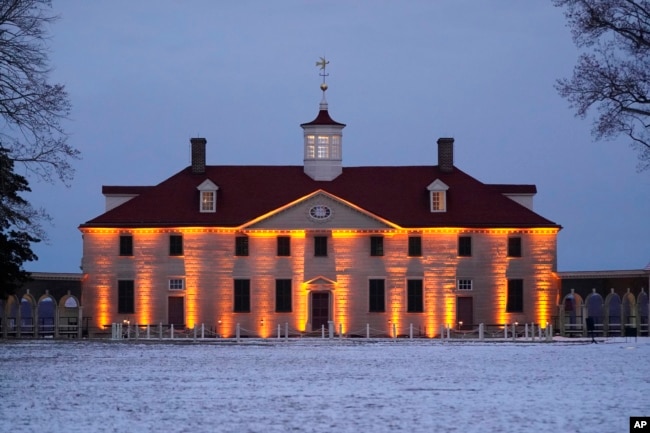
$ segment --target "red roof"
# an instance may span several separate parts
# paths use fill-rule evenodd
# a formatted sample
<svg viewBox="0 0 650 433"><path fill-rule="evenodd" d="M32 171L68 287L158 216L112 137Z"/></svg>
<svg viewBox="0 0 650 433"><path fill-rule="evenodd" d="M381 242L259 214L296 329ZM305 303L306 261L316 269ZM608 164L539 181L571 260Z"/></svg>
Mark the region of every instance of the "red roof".
<svg viewBox="0 0 650 433"><path fill-rule="evenodd" d="M318 190L326 191L404 228L445 227L523 227L561 227L501 194L509 190L505 185L485 185L457 168L445 174L435 166L404 166L344 167L342 174L332 181L315 181L303 172L303 166L207 166L205 174L193 174L189 166L156 186L143 188L138 196L81 225L81 227L153 227L176 226L211 226L236 227ZM199 192L196 187L208 178L219 187L217 194L217 211L213 213L199 213ZM447 185L447 212L430 213L428 185L438 178ZM529 185L521 187L525 192L532 192ZM115 192L117 187L105 187L106 191Z"/></svg>
<svg viewBox="0 0 650 433"><path fill-rule="evenodd" d="M102 188L102 194L107 195L138 195L144 193L148 189L153 188L153 186L111 186L103 185Z"/></svg>
<svg viewBox="0 0 650 433"><path fill-rule="evenodd" d="M499 192L503 194L528 194L533 195L537 193L537 189L535 185L521 184L487 184L486 186L493 188Z"/></svg>
<svg viewBox="0 0 650 433"><path fill-rule="evenodd" d="M345 127L345 124L334 121L330 116L327 110L323 110L321 109L318 114L316 118L310 122L301 124L301 127L313 125L337 125Z"/></svg>

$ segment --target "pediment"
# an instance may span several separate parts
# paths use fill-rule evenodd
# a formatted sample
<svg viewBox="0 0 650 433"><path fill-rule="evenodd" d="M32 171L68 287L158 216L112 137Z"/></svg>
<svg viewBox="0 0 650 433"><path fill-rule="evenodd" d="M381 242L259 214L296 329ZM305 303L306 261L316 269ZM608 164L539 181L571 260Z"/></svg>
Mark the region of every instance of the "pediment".
<svg viewBox="0 0 650 433"><path fill-rule="evenodd" d="M313 193L299 199L254 220L245 225L242 229L261 230L307 230L330 229L346 229L371 230L392 229L398 226L323 190L318 190Z"/></svg>
<svg viewBox="0 0 650 433"><path fill-rule="evenodd" d="M219 187L213 182L209 179L205 179L201 184L197 186L197 190L202 191L215 191L219 189Z"/></svg>
<svg viewBox="0 0 650 433"><path fill-rule="evenodd" d="M337 281L334 281L326 277L322 276L319 276L307 281L306 280L304 284L308 286L325 285L335 285Z"/></svg>
<svg viewBox="0 0 650 433"><path fill-rule="evenodd" d="M447 191L450 187L447 185L439 179L437 179L427 186L427 190L432 191Z"/></svg>

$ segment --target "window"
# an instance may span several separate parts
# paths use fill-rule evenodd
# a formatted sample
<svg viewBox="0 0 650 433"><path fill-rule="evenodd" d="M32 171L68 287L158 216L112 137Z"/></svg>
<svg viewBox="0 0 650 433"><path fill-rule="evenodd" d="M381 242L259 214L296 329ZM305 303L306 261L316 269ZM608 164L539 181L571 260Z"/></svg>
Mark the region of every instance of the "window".
<svg viewBox="0 0 650 433"><path fill-rule="evenodd" d="M134 280L118 280L118 314L135 314L134 301Z"/></svg>
<svg viewBox="0 0 650 433"><path fill-rule="evenodd" d="M508 279L508 288L507 299L506 312L510 313L523 312L523 279Z"/></svg>
<svg viewBox="0 0 650 433"><path fill-rule="evenodd" d="M233 311L237 313L250 312L250 280L246 279L234 279L234 306Z"/></svg>
<svg viewBox="0 0 650 433"><path fill-rule="evenodd" d="M317 139L317 156L316 154L317 159L328 159L329 157L329 137L327 136L318 136Z"/></svg>
<svg viewBox="0 0 650 433"><path fill-rule="evenodd" d="M519 237L509 237L508 240L508 257L521 257L522 255L522 245L521 238Z"/></svg>
<svg viewBox="0 0 650 433"><path fill-rule="evenodd" d="M133 237L130 235L121 235L119 241L119 256L133 256Z"/></svg>
<svg viewBox="0 0 650 433"><path fill-rule="evenodd" d="M408 238L408 256L413 257L417 257L422 256L422 241L421 237L417 236L412 236Z"/></svg>
<svg viewBox="0 0 650 433"><path fill-rule="evenodd" d="M472 256L472 244L471 240L472 240L471 236L460 236L458 240L458 256L464 257L468 257Z"/></svg>
<svg viewBox="0 0 650 433"><path fill-rule="evenodd" d="M445 211L446 207L445 198L445 191L431 191L431 212L440 212Z"/></svg>
<svg viewBox="0 0 650 433"><path fill-rule="evenodd" d="M423 281L420 279L416 279L412 280L407 280L407 312L414 313L420 313L424 311L423 304Z"/></svg>
<svg viewBox="0 0 650 433"><path fill-rule="evenodd" d="M428 192L430 190L430 212L446 212L447 203L447 199L446 194L449 187L443 182L439 179L438 178L427 187Z"/></svg>
<svg viewBox="0 0 650 433"><path fill-rule="evenodd" d="M184 290L185 288L184 283L184 279L170 279L169 282L169 290Z"/></svg>
<svg viewBox="0 0 650 433"><path fill-rule="evenodd" d="M371 236L370 239L370 255L373 256L382 256L384 255L383 246L383 237L379 236Z"/></svg>
<svg viewBox="0 0 650 433"><path fill-rule="evenodd" d="M220 188L210 180L206 179L200 185L196 186L200 193L199 208L200 213L211 213L216 212L217 190Z"/></svg>
<svg viewBox="0 0 650 433"><path fill-rule="evenodd" d="M277 239L277 256L289 256L291 255L290 244L290 237L288 236L278 236Z"/></svg>
<svg viewBox="0 0 650 433"><path fill-rule="evenodd" d="M246 236L237 236L235 240L236 241L235 250L235 255L238 256L248 256L249 254L249 246L248 237Z"/></svg>
<svg viewBox="0 0 650 433"><path fill-rule="evenodd" d="M370 279L369 282L369 312L385 312L385 292L384 288L385 282L383 279Z"/></svg>
<svg viewBox="0 0 650 433"><path fill-rule="evenodd" d="M182 235L170 235L169 240L169 256L183 256L183 239Z"/></svg>
<svg viewBox="0 0 650 433"><path fill-rule="evenodd" d="M471 279L458 279L457 282L457 289L460 290L472 290L473 288L473 283Z"/></svg>
<svg viewBox="0 0 650 433"><path fill-rule="evenodd" d="M341 159L341 144L340 137L341 136L335 135L331 137L331 158L334 159Z"/></svg>
<svg viewBox="0 0 650 433"><path fill-rule="evenodd" d="M201 212L215 212L215 191L201 191Z"/></svg>
<svg viewBox="0 0 650 433"><path fill-rule="evenodd" d="M276 313L288 312L292 312L292 302L291 283L291 279L276 279Z"/></svg>
<svg viewBox="0 0 650 433"><path fill-rule="evenodd" d="M317 158L320 159L327 159L328 157L328 146L322 145L318 145L317 152Z"/></svg>
<svg viewBox="0 0 650 433"><path fill-rule="evenodd" d="M315 136L313 135L308 135L306 139L305 159L314 159L315 157Z"/></svg>
<svg viewBox="0 0 650 433"><path fill-rule="evenodd" d="M327 256L327 237L325 236L315 236L314 239L314 255L317 256L322 257Z"/></svg>
<svg viewBox="0 0 650 433"><path fill-rule="evenodd" d="M318 221L324 221L331 217L333 211L328 206L320 204L313 206L309 209L309 215L313 220Z"/></svg>

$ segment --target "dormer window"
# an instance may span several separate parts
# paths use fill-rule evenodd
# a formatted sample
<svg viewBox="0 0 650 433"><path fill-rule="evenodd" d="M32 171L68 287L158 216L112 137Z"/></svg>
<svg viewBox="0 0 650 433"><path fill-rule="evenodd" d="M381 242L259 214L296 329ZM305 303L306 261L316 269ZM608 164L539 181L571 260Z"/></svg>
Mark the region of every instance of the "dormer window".
<svg viewBox="0 0 650 433"><path fill-rule="evenodd" d="M429 185L427 189L430 193L430 212L446 212L447 208L447 200L446 193L449 188L445 183L438 179L437 179Z"/></svg>
<svg viewBox="0 0 650 433"><path fill-rule="evenodd" d="M444 191L431 191L431 212L444 212L446 209L445 198L445 194L446 195Z"/></svg>
<svg viewBox="0 0 650 433"><path fill-rule="evenodd" d="M197 188L200 194L199 209L201 213L212 213L216 212L217 192L218 186L208 179L204 180Z"/></svg>
<svg viewBox="0 0 650 433"><path fill-rule="evenodd" d="M215 191L201 191L201 212L215 212L216 208L215 207Z"/></svg>

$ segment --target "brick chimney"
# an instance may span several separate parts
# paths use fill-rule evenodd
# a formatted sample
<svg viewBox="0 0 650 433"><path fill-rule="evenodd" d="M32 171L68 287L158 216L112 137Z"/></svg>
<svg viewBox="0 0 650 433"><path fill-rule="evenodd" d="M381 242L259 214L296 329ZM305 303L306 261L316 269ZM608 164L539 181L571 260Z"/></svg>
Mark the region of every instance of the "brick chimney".
<svg viewBox="0 0 650 433"><path fill-rule="evenodd" d="M207 140L204 138L190 138L191 146L191 169L193 174L200 174L205 173L206 161L206 146Z"/></svg>
<svg viewBox="0 0 650 433"><path fill-rule="evenodd" d="M453 151L454 138L440 138L437 140L438 148L438 166L441 172L452 172L454 164Z"/></svg>

